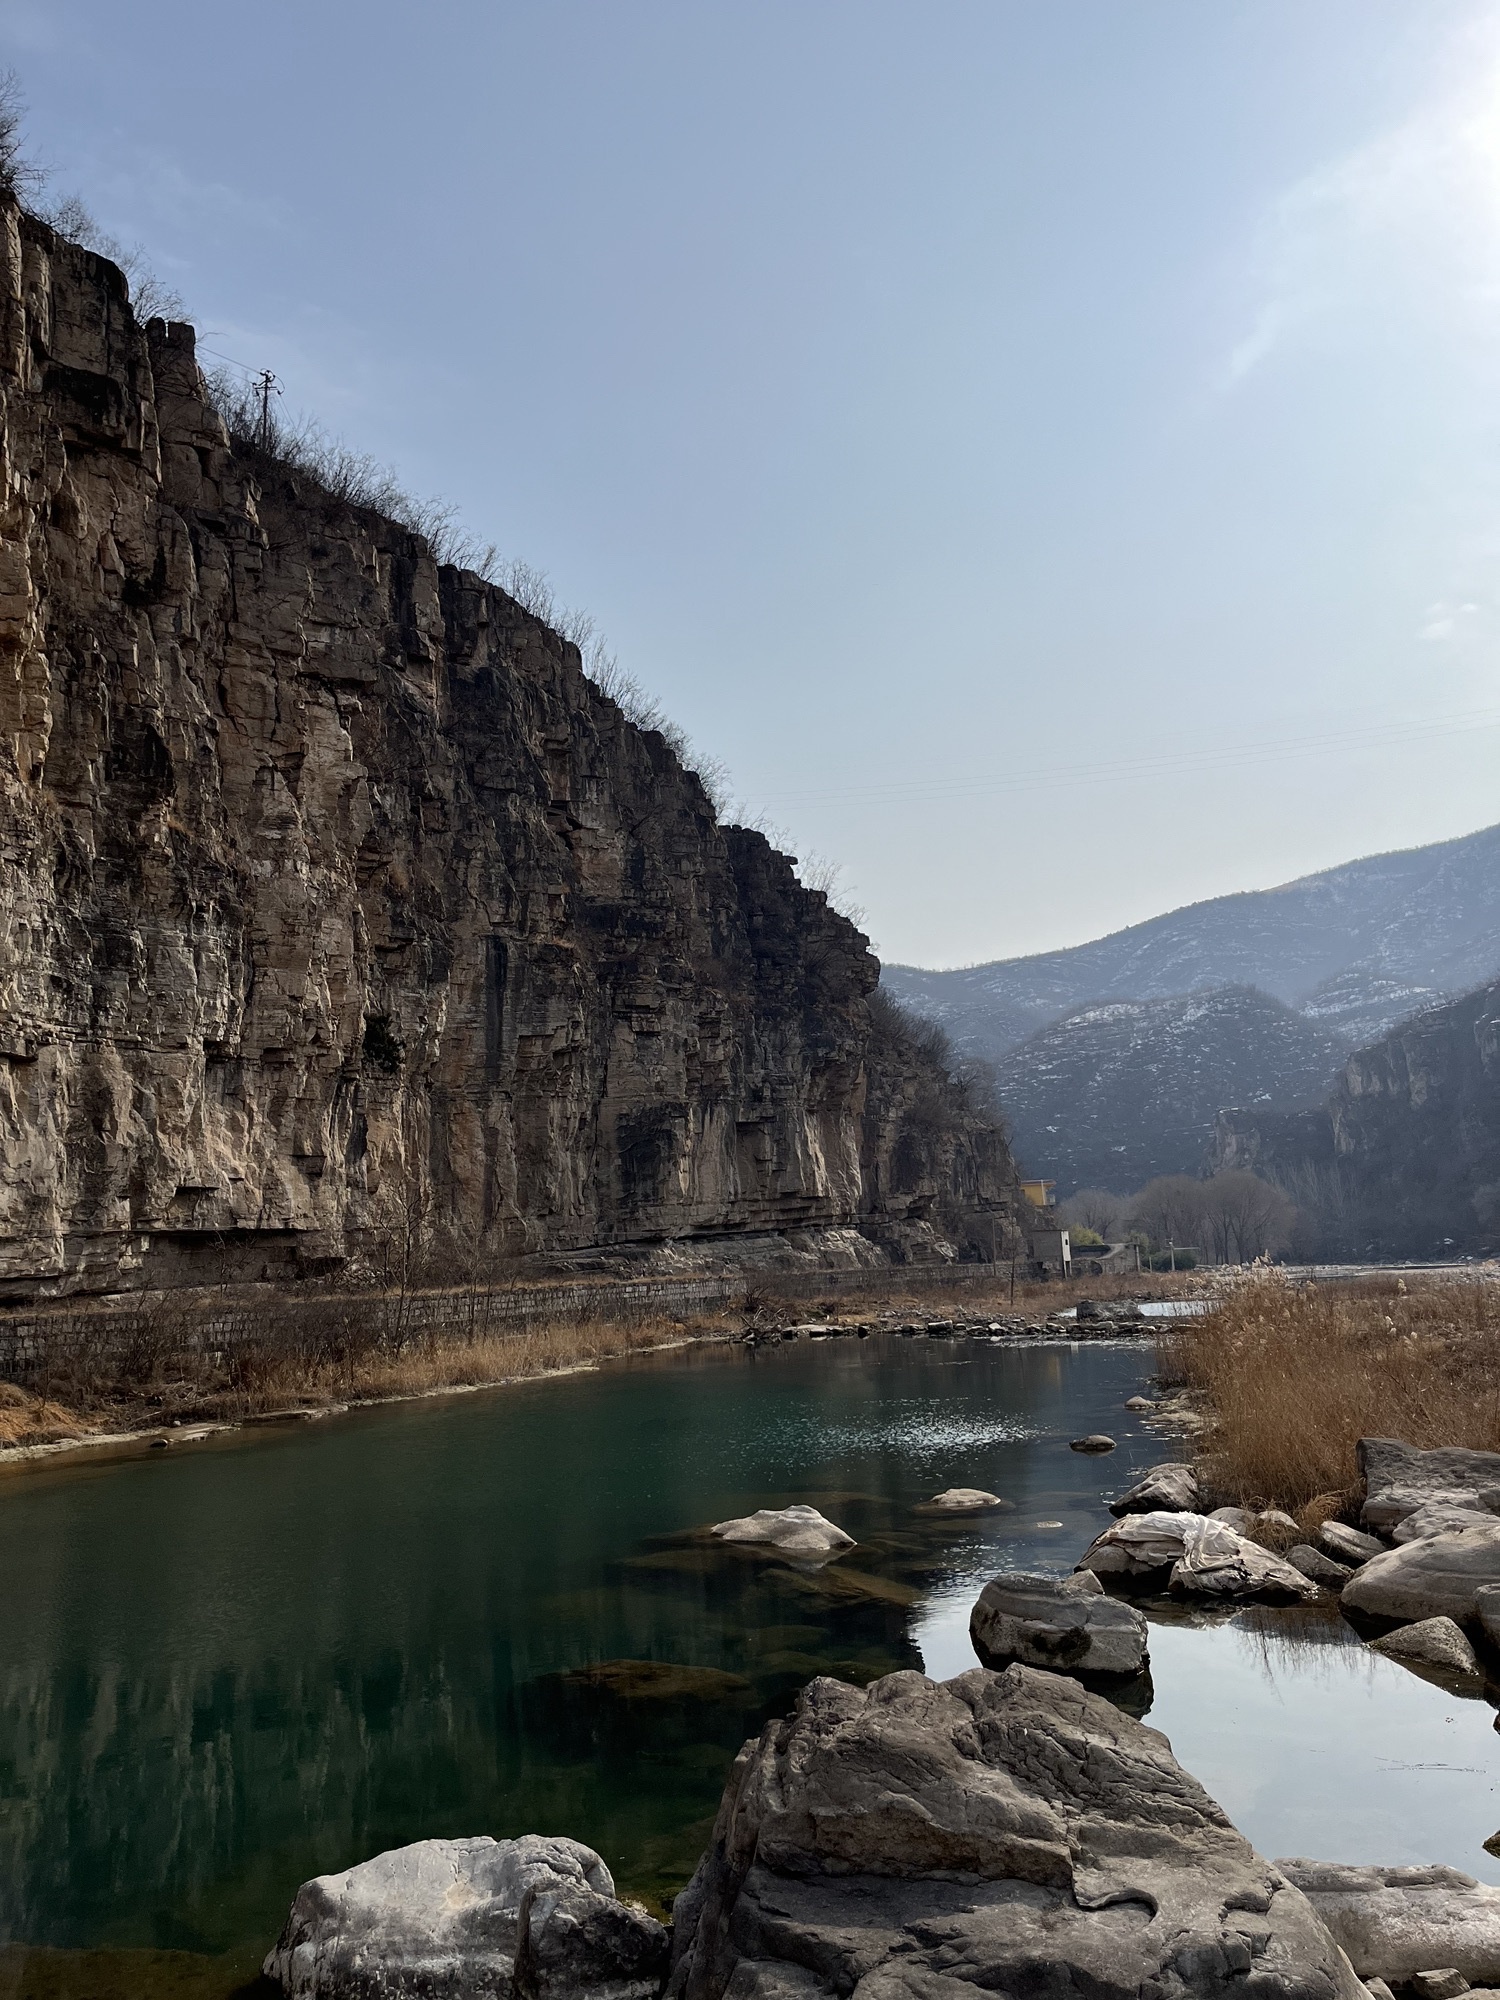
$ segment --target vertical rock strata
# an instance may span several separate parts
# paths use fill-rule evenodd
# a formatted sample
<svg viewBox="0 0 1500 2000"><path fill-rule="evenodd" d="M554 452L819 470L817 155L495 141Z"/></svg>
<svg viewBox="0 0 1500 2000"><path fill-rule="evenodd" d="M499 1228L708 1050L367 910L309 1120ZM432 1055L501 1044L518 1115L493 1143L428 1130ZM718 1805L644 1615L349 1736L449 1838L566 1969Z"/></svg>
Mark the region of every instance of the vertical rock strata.
<svg viewBox="0 0 1500 2000"><path fill-rule="evenodd" d="M1011 1170L1002 1144L971 1121L935 1130L920 1064L869 1082L866 998L878 971L864 939L756 833L718 825L698 779L584 678L576 651L496 588L435 562L421 538L278 467L234 451L204 392L190 327L133 321L120 271L8 205L0 208L0 816L0 1279L109 1282L294 1274L346 1256L373 1232L421 1230L501 1254L623 1241L856 1224L922 1229L947 1208L1002 1203Z"/></svg>

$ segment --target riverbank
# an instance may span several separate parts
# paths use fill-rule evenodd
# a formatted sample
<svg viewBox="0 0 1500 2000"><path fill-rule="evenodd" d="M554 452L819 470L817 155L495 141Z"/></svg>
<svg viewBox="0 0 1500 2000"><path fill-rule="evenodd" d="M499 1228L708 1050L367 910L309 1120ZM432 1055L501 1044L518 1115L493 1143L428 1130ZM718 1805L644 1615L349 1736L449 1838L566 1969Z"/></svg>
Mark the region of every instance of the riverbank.
<svg viewBox="0 0 1500 2000"><path fill-rule="evenodd" d="M736 1304L669 1313L625 1287L595 1287L592 1304L519 1326L496 1310L509 1295L284 1293L267 1298L158 1296L120 1311L104 1306L57 1315L55 1336L15 1380L0 1382L0 1467L74 1451L200 1437L219 1429L279 1418L326 1416L373 1404L533 1380L688 1342L746 1338L757 1341L888 1330L921 1335L997 1332L1057 1337L1057 1314L1110 1301L1158 1301L1187 1294L1198 1280L1152 1277L1130 1286L1103 1279L1011 1285L1008 1272L961 1288L931 1284L949 1274L894 1271L879 1292L841 1298L833 1274L801 1304L752 1286ZM433 1297L444 1299L447 1311L433 1312Z"/></svg>
<svg viewBox="0 0 1500 2000"><path fill-rule="evenodd" d="M1500 1280L1491 1272L1469 1279L1410 1272L1364 1276L1349 1282L1297 1282L1274 1268L1222 1289L1210 1314L1177 1324L1159 1339L1161 1380L1184 1391L1195 1422L1197 1458L1212 1490L1223 1501L1251 1508L1277 1507L1292 1514L1341 1512L1360 1492L1355 1447L1361 1436L1400 1437L1422 1448L1448 1444L1500 1450Z"/></svg>

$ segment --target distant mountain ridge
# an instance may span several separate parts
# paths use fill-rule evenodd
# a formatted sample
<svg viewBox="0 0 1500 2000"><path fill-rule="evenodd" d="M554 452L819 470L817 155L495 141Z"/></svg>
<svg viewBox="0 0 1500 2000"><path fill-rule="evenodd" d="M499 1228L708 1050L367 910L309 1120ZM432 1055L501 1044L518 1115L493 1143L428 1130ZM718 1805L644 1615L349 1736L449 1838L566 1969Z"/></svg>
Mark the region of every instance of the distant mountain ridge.
<svg viewBox="0 0 1500 2000"><path fill-rule="evenodd" d="M1061 1189L1093 1178L1124 1190L1139 1184L1138 1165L1150 1161L1152 1171L1195 1171L1205 1155L1217 1110L1248 1105L1290 1108L1326 1094L1344 1059L1412 1014L1481 985L1500 972L1500 829L1500 824L1458 839L1358 860L1264 891L1245 892L1187 906L1077 947L951 971L886 965L881 982L894 998L945 1027L959 1052L996 1064L1020 1159L1032 1171L1056 1175Z"/></svg>
<svg viewBox="0 0 1500 2000"><path fill-rule="evenodd" d="M1075 1011L1031 1037L997 1064L997 1084L1017 1157L1029 1166L1040 1162L1065 1192L1087 1184L1133 1191L1158 1174L1190 1170L1203 1161L1219 1114L1227 1104L1279 1111L1325 1099L1347 1050L1340 1036L1254 987L1234 987L1165 1000L1103 1002Z"/></svg>
<svg viewBox="0 0 1500 2000"><path fill-rule="evenodd" d="M1452 841L1357 860L1268 890L1244 892L1190 905L1076 947L947 972L888 964L881 979L896 999L943 1023L959 1047L994 1062L1035 1031L1079 1006L1111 1000L1167 999L1206 989L1251 985L1340 1030L1351 1046L1377 1037L1414 1009L1474 987L1500 970L1500 824Z"/></svg>

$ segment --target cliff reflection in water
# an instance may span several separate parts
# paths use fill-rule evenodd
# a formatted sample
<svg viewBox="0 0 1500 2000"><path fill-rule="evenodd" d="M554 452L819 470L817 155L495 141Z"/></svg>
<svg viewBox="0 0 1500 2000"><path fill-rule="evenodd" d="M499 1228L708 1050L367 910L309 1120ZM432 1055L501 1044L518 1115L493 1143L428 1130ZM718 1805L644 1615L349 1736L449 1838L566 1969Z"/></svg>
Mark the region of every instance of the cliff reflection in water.
<svg viewBox="0 0 1500 2000"><path fill-rule="evenodd" d="M737 1747L818 1671L856 1680L923 1663L909 1636L913 1606L937 1582L1020 1559L1035 1516L1067 1517L1070 1550L1097 1525L1100 1497L1152 1444L1127 1445L1107 1471L1066 1451L1066 1436L1113 1418L1148 1366L1141 1350L1051 1351L876 1341L685 1355L500 1394L372 1412L294 1433L13 1481L0 1489L0 1593L15 1615L0 1633L0 1939L76 1947L109 1944L210 1952L270 1941L299 1880L426 1834L568 1832L596 1844L627 1889L663 1900L692 1869ZM704 1541L701 1524L792 1498L811 1500L856 1535L860 1547L818 1572ZM1017 1513L960 1525L912 1515L913 1501L959 1480L1013 1496Z"/></svg>

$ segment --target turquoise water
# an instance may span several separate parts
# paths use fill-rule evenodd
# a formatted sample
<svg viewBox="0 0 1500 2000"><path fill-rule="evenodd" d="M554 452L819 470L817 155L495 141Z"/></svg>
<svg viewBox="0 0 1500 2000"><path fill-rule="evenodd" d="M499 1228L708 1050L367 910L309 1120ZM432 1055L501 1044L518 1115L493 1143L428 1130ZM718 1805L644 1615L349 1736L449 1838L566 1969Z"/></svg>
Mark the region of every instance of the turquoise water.
<svg viewBox="0 0 1500 2000"><path fill-rule="evenodd" d="M228 1992L266 1950L300 1881L426 1834L568 1832L599 1848L627 1890L666 1902L697 1860L734 1750L814 1672L861 1680L907 1665L945 1674L970 1665L965 1623L977 1584L1004 1564L1065 1569L1105 1519L1103 1501L1164 1450L1122 1407L1150 1376L1150 1347L878 1339L679 1351L545 1383L407 1405L0 1481L0 1942L0 1992ZM1480 1874L1496 1776L1488 1709L1444 1695L1322 1628L1292 1646L1243 1623L1154 1631L1155 1722L1260 1846L1345 1859L1459 1859ZM727 1515L807 1499L857 1536L859 1548L815 1575L704 1542L693 1532ZM957 1525L914 1514L914 1503L950 1483L986 1486L1015 1502L1015 1512ZM1107 1459L1070 1453L1068 1438L1102 1428L1121 1442ZM1373 1823L1382 1851L1361 1854L1374 1796L1396 1804ZM1380 1774L1378 1758L1457 1770Z"/></svg>

